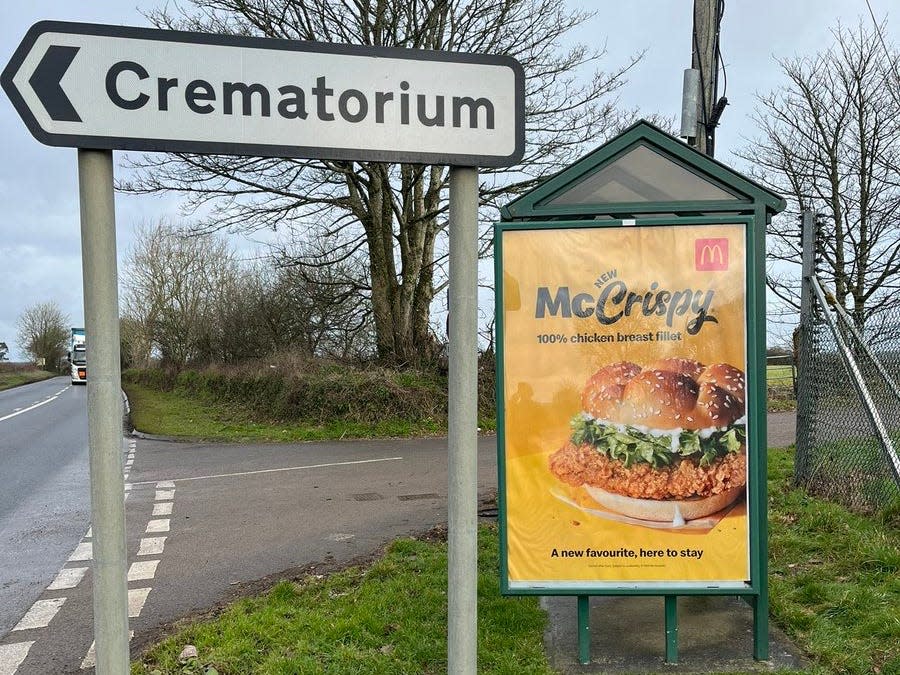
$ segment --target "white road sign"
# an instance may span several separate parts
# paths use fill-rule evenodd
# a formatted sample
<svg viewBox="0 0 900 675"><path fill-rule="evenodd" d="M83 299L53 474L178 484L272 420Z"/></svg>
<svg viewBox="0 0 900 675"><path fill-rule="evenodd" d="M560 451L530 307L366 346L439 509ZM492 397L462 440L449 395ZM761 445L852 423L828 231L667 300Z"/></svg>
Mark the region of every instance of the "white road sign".
<svg viewBox="0 0 900 675"><path fill-rule="evenodd" d="M48 145L91 148L449 164L464 166L506 166L519 162L524 151L524 75L520 64L510 57L446 52L367 47L48 21L36 24L28 32L1 76L2 85L35 138Z"/></svg>

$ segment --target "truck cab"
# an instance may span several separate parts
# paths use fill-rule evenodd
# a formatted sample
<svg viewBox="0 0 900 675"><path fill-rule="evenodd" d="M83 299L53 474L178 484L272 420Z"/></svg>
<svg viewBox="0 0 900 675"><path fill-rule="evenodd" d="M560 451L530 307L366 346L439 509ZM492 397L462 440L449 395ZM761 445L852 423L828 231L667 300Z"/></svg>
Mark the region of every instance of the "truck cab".
<svg viewBox="0 0 900 675"><path fill-rule="evenodd" d="M86 346L84 334L84 329L79 329L73 328L69 355L69 359L71 370L71 380L72 384L86 384Z"/></svg>

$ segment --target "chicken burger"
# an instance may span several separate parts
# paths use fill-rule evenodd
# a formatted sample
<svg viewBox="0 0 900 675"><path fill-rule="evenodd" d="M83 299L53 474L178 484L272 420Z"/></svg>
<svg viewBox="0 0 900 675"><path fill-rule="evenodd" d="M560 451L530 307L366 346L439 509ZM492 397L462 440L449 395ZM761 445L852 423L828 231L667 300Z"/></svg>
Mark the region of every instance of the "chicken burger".
<svg viewBox="0 0 900 675"><path fill-rule="evenodd" d="M637 519L672 522L676 524L710 515L733 503L745 489L747 468L746 451L745 382L744 372L726 363L706 365L687 358L666 358L642 367L628 361L602 367L588 380L582 395L583 411L571 421L572 432L569 441L549 458L550 471L566 484L584 487L591 497L608 509Z"/></svg>

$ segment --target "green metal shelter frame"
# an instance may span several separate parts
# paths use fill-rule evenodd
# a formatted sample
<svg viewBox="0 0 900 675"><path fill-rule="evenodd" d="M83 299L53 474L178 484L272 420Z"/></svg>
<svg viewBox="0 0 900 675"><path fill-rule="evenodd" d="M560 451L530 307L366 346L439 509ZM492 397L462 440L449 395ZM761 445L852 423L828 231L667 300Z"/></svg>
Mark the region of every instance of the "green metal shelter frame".
<svg viewBox="0 0 900 675"><path fill-rule="evenodd" d="M581 663L589 663L589 595L648 595L664 597L666 663L677 663L677 595L738 595L752 606L754 627L753 657L758 660L768 659L767 499L765 337L765 231L773 216L785 208L785 199L723 164L691 148L650 123L642 120L501 209L501 221L495 224L495 262L497 346L497 393L501 591L509 595L576 595L578 599L579 655ZM750 545L750 580L744 587L712 588L694 586L657 588L549 589L509 588L507 542L505 391L504 386L503 237L504 231L663 225L715 225L732 223L745 225L748 448L748 482Z"/></svg>

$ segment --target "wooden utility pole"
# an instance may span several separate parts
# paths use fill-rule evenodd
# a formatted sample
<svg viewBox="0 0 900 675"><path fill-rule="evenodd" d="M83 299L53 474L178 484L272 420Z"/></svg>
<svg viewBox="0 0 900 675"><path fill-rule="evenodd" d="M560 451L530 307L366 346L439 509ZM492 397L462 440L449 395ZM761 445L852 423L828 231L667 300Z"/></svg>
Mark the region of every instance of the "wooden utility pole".
<svg viewBox="0 0 900 675"><path fill-rule="evenodd" d="M697 130L694 143L698 150L710 156L714 156L714 145L715 129L722 109L727 101L723 97L722 102L717 102L719 25L721 17L722 0L694 0L694 9L692 35L692 68L700 72L700 97Z"/></svg>

